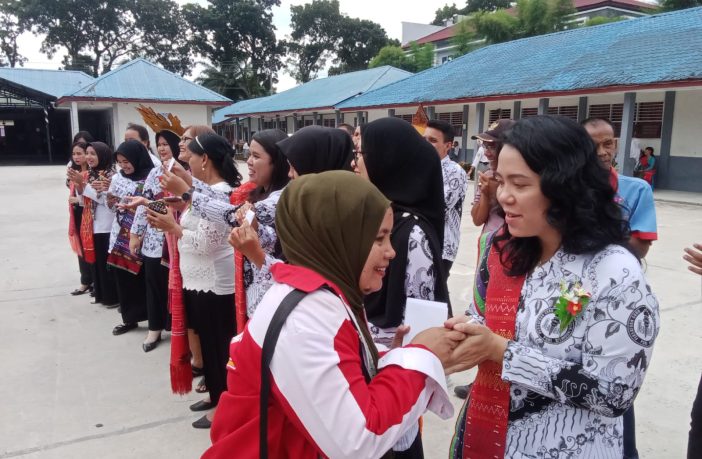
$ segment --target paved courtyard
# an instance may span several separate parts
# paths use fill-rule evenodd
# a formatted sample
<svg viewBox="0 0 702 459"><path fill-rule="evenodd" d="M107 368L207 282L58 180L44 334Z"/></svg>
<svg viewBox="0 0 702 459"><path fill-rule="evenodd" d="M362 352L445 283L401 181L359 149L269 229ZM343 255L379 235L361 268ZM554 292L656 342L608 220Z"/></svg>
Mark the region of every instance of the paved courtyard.
<svg viewBox="0 0 702 459"><path fill-rule="evenodd" d="M67 243L68 218L63 166L39 166L35 167L0 167L0 341L2 424L0 431L0 458L197 458L209 446L209 431L195 430L189 424L200 416L187 408L200 397L194 393L181 397L170 393L168 339L152 352L145 354L140 347L146 332L145 326L123 336L113 337L110 329L120 321L117 311L90 304L87 296L73 297L67 294L78 285L77 262ZM702 203L699 197L666 192L656 194L667 201L657 201L660 240L655 243L647 259L647 277L662 306L662 328L648 377L636 404L638 444L642 458L684 458L691 404L702 369L702 280L687 271L681 258L683 246L702 240L702 206L683 204L691 199ZM448 281L455 310L460 311L471 295L478 229L472 226L468 211L464 217L460 255ZM454 424L429 415L425 417L424 440L426 458L445 458ZM471 379L471 372L450 377L451 386ZM462 401L453 397L457 409Z"/></svg>

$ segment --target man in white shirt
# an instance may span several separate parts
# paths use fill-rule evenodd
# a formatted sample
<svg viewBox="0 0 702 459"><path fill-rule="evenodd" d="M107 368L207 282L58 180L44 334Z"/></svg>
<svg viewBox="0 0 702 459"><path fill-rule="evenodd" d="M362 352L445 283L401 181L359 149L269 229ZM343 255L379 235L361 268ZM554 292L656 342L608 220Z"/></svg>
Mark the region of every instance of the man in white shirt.
<svg viewBox="0 0 702 459"><path fill-rule="evenodd" d="M460 237L460 227L462 212L467 186L467 177L465 171L455 162L449 158L449 152L452 148L454 136L453 126L443 121L430 119L424 132L424 137L436 150L441 160L444 186L445 210L445 221L443 255L443 263L447 278L457 254Z"/></svg>
<svg viewBox="0 0 702 459"><path fill-rule="evenodd" d="M484 145L482 145L482 141L478 139L477 144L477 149L474 155L472 163L468 173L469 178L475 172L476 183L477 185L477 178L479 173L483 172L489 168L489 161L485 155Z"/></svg>

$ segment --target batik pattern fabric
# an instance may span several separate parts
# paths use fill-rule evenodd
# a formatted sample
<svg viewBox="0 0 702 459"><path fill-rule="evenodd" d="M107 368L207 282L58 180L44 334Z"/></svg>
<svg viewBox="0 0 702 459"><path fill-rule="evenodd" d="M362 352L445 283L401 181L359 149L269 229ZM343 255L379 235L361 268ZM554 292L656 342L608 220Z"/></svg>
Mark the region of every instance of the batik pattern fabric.
<svg viewBox="0 0 702 459"><path fill-rule="evenodd" d="M547 262L534 270L525 280L517 313L514 339L509 342L502 365L502 379L510 383L510 410L505 457L544 458L621 458L623 450L622 414L631 406L641 387L652 357L653 346L659 330L660 320L658 303L645 278L638 260L622 246L612 245L595 254L573 255L560 250ZM561 295L561 282L571 285L580 282L593 297L583 312L561 332L554 306ZM483 322L481 308L484 298L475 298L468 311L476 322ZM488 250L481 255L476 282L485 283L490 279L485 274ZM454 442L453 457L461 457L458 442ZM476 286L476 294L485 291L484 287ZM458 432L457 441L463 433Z"/></svg>
<svg viewBox="0 0 702 459"><path fill-rule="evenodd" d="M443 176L444 194L446 204L444 233L443 260L454 261L457 255L460 238L460 228L462 213L467 187L467 176L464 170L447 156L441 160L441 164Z"/></svg>
<svg viewBox="0 0 702 459"><path fill-rule="evenodd" d="M431 251L429 241L424 232L417 224L412 229L408 242L408 261L405 276L405 289L407 298L413 298L434 301L434 290L436 275L434 262ZM371 324L370 329L374 342L389 348L398 327L381 328Z"/></svg>
<svg viewBox="0 0 702 459"><path fill-rule="evenodd" d="M117 268L123 269L133 274L138 274L141 268L143 261L141 256L135 256L131 254L129 247L129 239L131 228L134 220L135 210L121 209L114 205L110 208L115 212L115 217L110 235L108 264ZM108 192L122 199L133 196L142 196L145 180L132 181L116 173L112 179Z"/></svg>
<svg viewBox="0 0 702 459"><path fill-rule="evenodd" d="M139 206L135 213L134 220L131 230L131 233L143 238L141 246L141 251L142 255L152 258L161 258L164 252L163 247L165 239L164 233L154 228L148 224L146 216L147 214L145 206ZM143 191L143 196L150 201L162 199L165 195L160 185L160 181L163 171L161 167L152 169L145 181Z"/></svg>

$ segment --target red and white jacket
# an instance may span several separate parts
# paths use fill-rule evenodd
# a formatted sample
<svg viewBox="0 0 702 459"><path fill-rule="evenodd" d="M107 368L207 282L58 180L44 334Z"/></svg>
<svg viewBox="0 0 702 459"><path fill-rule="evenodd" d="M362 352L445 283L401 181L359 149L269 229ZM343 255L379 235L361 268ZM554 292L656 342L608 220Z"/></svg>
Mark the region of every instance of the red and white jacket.
<svg viewBox="0 0 702 459"><path fill-rule="evenodd" d="M378 362L378 373L368 384L364 377L359 335L351 312L338 288L313 271L289 265L277 264L271 269L276 282L264 297L243 333L232 340L228 370L228 391L221 396L211 431L212 446L204 453L203 458L259 458L259 407L261 350L265 333L275 311L285 296L294 288L310 292L291 313L282 329L271 364L271 392L268 415L268 445L270 458L374 458L382 456L410 429L416 426L420 416L429 409L445 420L453 415L453 408L448 397L444 372L439 359L431 352L422 346L409 346L388 351ZM318 289L325 285L338 293Z"/></svg>

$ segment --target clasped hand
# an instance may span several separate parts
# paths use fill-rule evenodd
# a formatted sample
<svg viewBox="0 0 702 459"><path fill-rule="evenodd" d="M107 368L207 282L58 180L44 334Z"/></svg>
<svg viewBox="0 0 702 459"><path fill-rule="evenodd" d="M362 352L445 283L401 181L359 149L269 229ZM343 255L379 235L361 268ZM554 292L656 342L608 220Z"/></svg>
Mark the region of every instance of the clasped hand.
<svg viewBox="0 0 702 459"><path fill-rule="evenodd" d="M464 334L465 338L454 348L446 362L442 361L447 374L467 370L487 360L491 360L497 363L502 363L503 355L507 347L508 340L491 331L487 326L474 322L469 322L469 316L460 316L447 320L444 324L446 328Z"/></svg>

